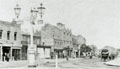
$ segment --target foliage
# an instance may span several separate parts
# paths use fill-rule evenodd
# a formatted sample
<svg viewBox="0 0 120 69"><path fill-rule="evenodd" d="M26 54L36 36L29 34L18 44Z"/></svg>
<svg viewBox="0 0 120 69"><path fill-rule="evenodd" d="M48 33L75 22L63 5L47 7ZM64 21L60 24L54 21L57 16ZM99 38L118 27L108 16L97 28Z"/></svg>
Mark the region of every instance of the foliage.
<svg viewBox="0 0 120 69"><path fill-rule="evenodd" d="M82 44L80 48L80 51L83 52L90 52L92 49L88 46L86 44Z"/></svg>

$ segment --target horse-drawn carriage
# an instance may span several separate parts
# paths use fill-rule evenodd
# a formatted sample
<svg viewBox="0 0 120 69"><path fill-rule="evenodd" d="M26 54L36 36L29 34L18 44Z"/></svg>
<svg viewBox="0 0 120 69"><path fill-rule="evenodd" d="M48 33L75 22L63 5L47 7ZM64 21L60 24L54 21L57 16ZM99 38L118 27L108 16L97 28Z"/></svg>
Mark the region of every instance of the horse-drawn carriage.
<svg viewBox="0 0 120 69"><path fill-rule="evenodd" d="M101 61L104 60L102 61L107 61L107 60L109 57L109 53L108 49L102 49L101 52Z"/></svg>
<svg viewBox="0 0 120 69"><path fill-rule="evenodd" d="M106 46L108 47L106 47L102 49L100 54L101 58L101 60L108 61L106 60L111 60L115 59L118 55L118 50L114 48L110 47Z"/></svg>

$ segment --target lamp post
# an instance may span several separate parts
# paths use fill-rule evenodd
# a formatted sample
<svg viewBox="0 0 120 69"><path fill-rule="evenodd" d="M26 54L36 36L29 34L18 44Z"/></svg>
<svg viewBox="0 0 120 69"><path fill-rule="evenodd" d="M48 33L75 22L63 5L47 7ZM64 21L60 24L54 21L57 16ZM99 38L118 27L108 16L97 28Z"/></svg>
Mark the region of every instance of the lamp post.
<svg viewBox="0 0 120 69"><path fill-rule="evenodd" d="M37 22L42 23L43 23L43 19L42 18L44 14L45 10L45 6L44 8L42 3L41 2L40 7L37 8L38 10L39 15L41 19Z"/></svg>
<svg viewBox="0 0 120 69"><path fill-rule="evenodd" d="M36 55L37 53L36 53L36 47L33 45L33 34L34 34L34 28L33 28L33 25L35 25L36 24L35 22L37 18L37 14L39 13L41 17L42 18L43 15L43 11L45 8L42 6L42 2L41 4L40 7L37 8L31 9L31 19L30 20L31 29L30 30L32 31L30 32L30 40L31 40L30 46L28 46L28 55L27 56L28 57L28 67L36 67L38 65L36 64ZM19 14L20 14L21 8L20 7L18 7L18 4L17 5L16 8L13 9L15 10L15 15L16 15L17 19L19 18ZM44 21L42 20L42 22ZM38 23L37 24L38 24Z"/></svg>
<svg viewBox="0 0 120 69"><path fill-rule="evenodd" d="M21 9L18 4L17 4L15 8L14 9L17 20L18 19L21 11Z"/></svg>
<svg viewBox="0 0 120 69"><path fill-rule="evenodd" d="M28 67L36 67L37 63L36 65L36 48L33 44L33 38L34 30L33 25L35 25L35 21L37 16L37 12L39 12L34 8L35 9L31 9L31 21L30 23L31 27L30 38L31 43L29 47L28 45Z"/></svg>

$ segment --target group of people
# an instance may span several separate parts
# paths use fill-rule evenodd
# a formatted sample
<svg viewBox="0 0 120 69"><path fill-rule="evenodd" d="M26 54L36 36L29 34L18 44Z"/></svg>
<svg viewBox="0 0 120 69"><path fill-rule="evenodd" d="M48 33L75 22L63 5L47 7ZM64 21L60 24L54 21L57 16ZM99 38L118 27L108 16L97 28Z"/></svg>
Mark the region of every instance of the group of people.
<svg viewBox="0 0 120 69"><path fill-rule="evenodd" d="M91 60L93 55L92 52L81 52L80 57L87 58L85 57L90 57Z"/></svg>

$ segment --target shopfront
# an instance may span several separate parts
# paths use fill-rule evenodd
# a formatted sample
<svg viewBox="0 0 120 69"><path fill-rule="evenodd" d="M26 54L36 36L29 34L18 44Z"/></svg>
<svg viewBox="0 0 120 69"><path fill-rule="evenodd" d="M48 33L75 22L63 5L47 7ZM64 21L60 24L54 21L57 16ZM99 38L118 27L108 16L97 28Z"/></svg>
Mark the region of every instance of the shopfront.
<svg viewBox="0 0 120 69"><path fill-rule="evenodd" d="M54 49L54 53L58 55L58 58L64 58L63 51L63 49ZM55 55L54 56L55 58Z"/></svg>
<svg viewBox="0 0 120 69"><path fill-rule="evenodd" d="M21 56L20 53L21 55L21 50L19 49L12 49L12 60L16 60L14 61L20 60Z"/></svg>
<svg viewBox="0 0 120 69"><path fill-rule="evenodd" d="M63 50L64 56L67 56L72 57L72 54L73 48L70 48L70 46L66 46L68 47L64 47Z"/></svg>
<svg viewBox="0 0 120 69"><path fill-rule="evenodd" d="M23 45L21 49L21 59L23 60L27 60L27 55L28 45Z"/></svg>
<svg viewBox="0 0 120 69"><path fill-rule="evenodd" d="M51 50L50 46L37 46L37 53L39 58L50 58L50 50Z"/></svg>
<svg viewBox="0 0 120 69"><path fill-rule="evenodd" d="M21 48L19 47L5 46L0 46L0 57L1 61L15 61L20 60L21 54L20 56L21 52Z"/></svg>

